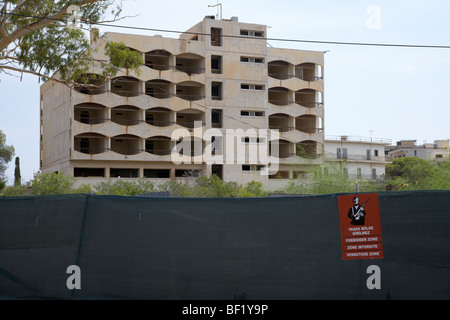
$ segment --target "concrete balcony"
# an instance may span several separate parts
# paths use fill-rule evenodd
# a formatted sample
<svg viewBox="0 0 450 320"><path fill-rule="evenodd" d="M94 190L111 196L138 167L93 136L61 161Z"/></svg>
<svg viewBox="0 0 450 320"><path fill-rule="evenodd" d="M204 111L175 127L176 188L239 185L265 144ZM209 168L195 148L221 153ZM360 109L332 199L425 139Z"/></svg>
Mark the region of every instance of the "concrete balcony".
<svg viewBox="0 0 450 320"><path fill-rule="evenodd" d="M93 103L85 103L79 104L74 106L74 120L80 123L90 125L96 125L101 124L109 120L106 107L102 105Z"/></svg>

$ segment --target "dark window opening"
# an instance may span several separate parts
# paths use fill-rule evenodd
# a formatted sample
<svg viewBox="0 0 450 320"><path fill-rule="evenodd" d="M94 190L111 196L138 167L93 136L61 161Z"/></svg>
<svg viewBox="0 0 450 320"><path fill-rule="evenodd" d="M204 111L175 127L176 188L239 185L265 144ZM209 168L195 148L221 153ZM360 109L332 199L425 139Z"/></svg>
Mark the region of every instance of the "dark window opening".
<svg viewBox="0 0 450 320"><path fill-rule="evenodd" d="M200 170L176 170L175 174L176 178L196 178L200 176L201 176L202 171Z"/></svg>
<svg viewBox="0 0 450 320"><path fill-rule="evenodd" d="M223 165L212 165L212 174L215 175L221 179L223 179Z"/></svg>
<svg viewBox="0 0 450 320"><path fill-rule="evenodd" d="M211 28L211 45L214 46L221 46L222 44L222 29L220 28Z"/></svg>
<svg viewBox="0 0 450 320"><path fill-rule="evenodd" d="M211 118L212 127L215 128L222 128L222 113L223 111L219 109L212 109Z"/></svg>
<svg viewBox="0 0 450 320"><path fill-rule="evenodd" d="M139 170L137 169L110 169L110 177L113 178L138 178L139 176Z"/></svg>
<svg viewBox="0 0 450 320"><path fill-rule="evenodd" d="M222 83L220 82L212 82L211 92L212 100L222 100Z"/></svg>
<svg viewBox="0 0 450 320"><path fill-rule="evenodd" d="M82 123L89 124L89 111L81 111L80 114L80 122Z"/></svg>
<svg viewBox="0 0 450 320"><path fill-rule="evenodd" d="M74 168L74 177L105 177L105 169L103 168Z"/></svg>
<svg viewBox="0 0 450 320"><path fill-rule="evenodd" d="M213 56L215 55L211 56L211 72L214 74L222 74L222 57L220 56Z"/></svg>
<svg viewBox="0 0 450 320"><path fill-rule="evenodd" d="M164 170L149 169L145 169L144 172L144 178L148 178L165 179L169 179L170 177L170 169Z"/></svg>

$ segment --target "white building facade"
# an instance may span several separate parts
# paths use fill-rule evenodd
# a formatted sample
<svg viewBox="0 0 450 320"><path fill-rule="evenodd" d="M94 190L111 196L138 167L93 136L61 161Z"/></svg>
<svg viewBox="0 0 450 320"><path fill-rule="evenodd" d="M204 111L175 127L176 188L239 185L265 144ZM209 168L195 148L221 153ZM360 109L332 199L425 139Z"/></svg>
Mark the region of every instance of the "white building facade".
<svg viewBox="0 0 450 320"><path fill-rule="evenodd" d="M361 180L377 180L382 179L385 175L385 166L390 163L391 157L385 155L385 147L391 144L390 140L386 139L343 136L326 136L325 141L325 151L324 158L326 162L330 164L337 163L342 163L344 172L350 179Z"/></svg>

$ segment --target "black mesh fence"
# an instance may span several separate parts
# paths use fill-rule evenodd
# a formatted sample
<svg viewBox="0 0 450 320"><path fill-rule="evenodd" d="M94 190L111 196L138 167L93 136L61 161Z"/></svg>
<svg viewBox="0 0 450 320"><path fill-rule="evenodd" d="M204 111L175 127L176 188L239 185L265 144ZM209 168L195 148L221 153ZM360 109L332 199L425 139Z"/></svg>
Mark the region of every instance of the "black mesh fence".
<svg viewBox="0 0 450 320"><path fill-rule="evenodd" d="M231 300L237 298L256 300L346 299L450 299L450 191L430 191L426 192L379 192L379 201L384 255L384 259L346 261L342 260L340 225L337 201L339 194L311 196L238 199L234 198L203 199L187 198L127 197L84 195L12 198L0 198L0 299L139 299L162 300ZM368 277L367 270L370 265L378 265L381 271L381 289L369 290L366 284ZM81 290L69 290L66 283L68 278L67 268L73 265L80 266Z"/></svg>

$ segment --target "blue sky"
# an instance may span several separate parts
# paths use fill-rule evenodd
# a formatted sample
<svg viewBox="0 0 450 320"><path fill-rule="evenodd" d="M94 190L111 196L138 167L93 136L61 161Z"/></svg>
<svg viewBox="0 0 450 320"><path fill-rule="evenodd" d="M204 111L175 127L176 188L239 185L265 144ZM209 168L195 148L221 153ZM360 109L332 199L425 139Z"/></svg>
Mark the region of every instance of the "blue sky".
<svg viewBox="0 0 450 320"><path fill-rule="evenodd" d="M395 142L404 139L413 139L420 143L450 138L450 103L448 97L450 90L450 49L399 48L300 43L296 42L268 41L274 47L323 51L329 50L325 56L325 135L345 135L391 139ZM342 1L320 0L311 1L287 0L248 0L244 1L221 0L224 20L236 15L241 22L264 24L268 26L268 38L275 38L352 42L439 45L450 46L450 1L445 0L415 1L356 0ZM30 180L39 169L39 83L37 78L26 75L21 79L0 74L0 128L7 136L7 144L13 144L21 161L21 170L24 181ZM216 0L172 1L159 2L139 0L126 0L123 6L123 16L129 16L115 24L156 29L185 30L202 20L204 16L217 14L217 10L207 6L217 4ZM158 34L176 38L178 34L100 27L101 32L109 31L150 35ZM366 10L371 6L377 6L380 10L380 29L370 29L366 23L373 15ZM11 162L7 174L11 184L14 174L14 162Z"/></svg>

